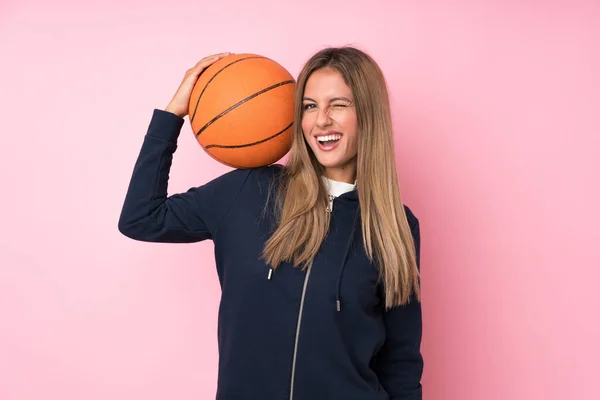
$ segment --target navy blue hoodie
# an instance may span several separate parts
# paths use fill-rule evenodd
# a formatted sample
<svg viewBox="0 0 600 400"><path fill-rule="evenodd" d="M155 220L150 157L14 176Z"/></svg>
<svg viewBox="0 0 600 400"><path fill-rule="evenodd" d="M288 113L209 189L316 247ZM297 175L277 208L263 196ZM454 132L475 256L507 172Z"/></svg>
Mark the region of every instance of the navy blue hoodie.
<svg viewBox="0 0 600 400"><path fill-rule="evenodd" d="M272 182L281 176L282 166L233 170L203 185L179 194L167 195L168 176L176 143L184 119L165 111L155 109L133 172L119 222L119 231L133 239L151 242L186 243L213 239L217 270L222 292L218 316L219 366L217 400L416 400L422 398L421 380L423 364L420 348L422 324L420 303L414 299L407 305L385 310L377 267L368 260L363 247L358 196L355 190L334 198L329 232L310 269L304 270L285 263L273 271L261 258L262 248L276 226L270 202ZM420 247L419 222L409 208L404 206L416 245L418 266Z"/></svg>

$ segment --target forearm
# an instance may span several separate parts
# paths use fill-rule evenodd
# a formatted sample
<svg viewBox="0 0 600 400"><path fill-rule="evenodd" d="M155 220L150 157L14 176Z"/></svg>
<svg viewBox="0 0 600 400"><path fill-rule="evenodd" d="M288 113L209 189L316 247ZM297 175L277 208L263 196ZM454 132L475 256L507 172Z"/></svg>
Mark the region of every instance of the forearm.
<svg viewBox="0 0 600 400"><path fill-rule="evenodd" d="M196 225L202 225L190 218L185 210L190 200L177 195L167 200L168 179L174 153L177 147L176 142L183 123L183 119L173 114L155 109L132 174L119 220L119 230L125 235L136 240L170 242L188 242L195 241L205 238L201 235L195 235L193 231L202 231Z"/></svg>

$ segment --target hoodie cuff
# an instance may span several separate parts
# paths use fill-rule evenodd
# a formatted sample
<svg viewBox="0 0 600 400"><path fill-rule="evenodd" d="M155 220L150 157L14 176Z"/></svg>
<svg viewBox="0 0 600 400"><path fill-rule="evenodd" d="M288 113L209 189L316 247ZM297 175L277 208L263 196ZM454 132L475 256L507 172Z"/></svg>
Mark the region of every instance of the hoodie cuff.
<svg viewBox="0 0 600 400"><path fill-rule="evenodd" d="M151 121L148 128L147 135L159 138L174 143L176 143L184 122L184 119L172 113L158 109L154 109Z"/></svg>

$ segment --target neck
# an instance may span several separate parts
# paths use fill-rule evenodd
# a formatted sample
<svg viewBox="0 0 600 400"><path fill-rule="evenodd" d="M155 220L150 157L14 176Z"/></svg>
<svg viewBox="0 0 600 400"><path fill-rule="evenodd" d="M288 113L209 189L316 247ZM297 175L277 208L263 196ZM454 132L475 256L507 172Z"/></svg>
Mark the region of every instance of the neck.
<svg viewBox="0 0 600 400"><path fill-rule="evenodd" d="M324 176L332 180L345 183L354 184L356 180L356 163L348 163L347 165L339 167L326 167L324 171Z"/></svg>

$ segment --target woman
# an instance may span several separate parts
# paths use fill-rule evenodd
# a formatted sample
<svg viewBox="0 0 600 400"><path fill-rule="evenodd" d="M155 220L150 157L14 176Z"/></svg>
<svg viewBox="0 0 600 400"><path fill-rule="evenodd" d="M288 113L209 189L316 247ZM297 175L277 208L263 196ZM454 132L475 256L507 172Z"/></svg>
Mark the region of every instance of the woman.
<svg viewBox="0 0 600 400"><path fill-rule="evenodd" d="M293 142L288 165L234 170L202 186L167 197L168 174L194 82L205 68L228 53L205 58L189 71L165 111L155 110L135 166L119 223L120 232L133 239L155 242L197 242L208 238L214 241L216 262L222 293L218 319L219 365L217 400L261 399L338 400L421 399L422 356L420 350L422 328L419 283L420 224L410 209L402 204L395 167L389 101L383 73L369 56L353 47L323 49L309 60L298 77Z"/></svg>

